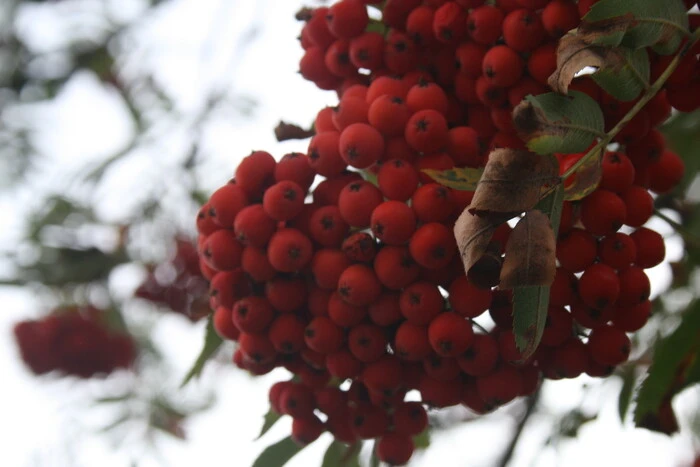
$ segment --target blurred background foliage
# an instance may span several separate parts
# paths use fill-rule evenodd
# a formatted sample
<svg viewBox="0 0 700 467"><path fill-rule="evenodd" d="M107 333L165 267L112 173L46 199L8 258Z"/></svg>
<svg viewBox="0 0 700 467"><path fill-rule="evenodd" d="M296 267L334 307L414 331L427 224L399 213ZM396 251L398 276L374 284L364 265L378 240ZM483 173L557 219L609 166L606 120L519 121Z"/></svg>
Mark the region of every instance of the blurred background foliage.
<svg viewBox="0 0 700 467"><path fill-rule="evenodd" d="M0 281L4 286L27 289L40 298L46 309L37 316L63 304L91 304L106 310L110 325L133 335L140 353L133 371L120 371L103 380L93 404L111 410L113 421L98 429L118 441L139 439L146 449L155 449L151 441L162 435L186 440L188 417L215 408L214 385L187 392L178 388L181 379L152 340L151 332L161 313L178 313L198 327L207 307L205 288L176 282L186 267L178 260L183 244L194 242L194 220L197 209L216 185L209 183L199 170L213 154L202 145L207 126L219 120L255 116L257 96L238 93L235 80L241 53L255 37L260 24L252 23L237 35L235 43L220 40L217 24L204 44L204 53L218 56L224 65L201 80L195 104L183 102L164 80L153 55L177 53L178 43L170 44L168 50L154 50L143 37L175 0L6 0L0 3L0 195L7 200L18 200L12 225L2 226L7 241L1 246ZM601 408L614 398L621 420L629 422L635 391L649 368L656 342L676 329L686 311L700 306L700 112L673 116L662 129L687 166L685 180L673 193L656 198L658 214L653 223L667 235L673 262L663 264L669 278L668 290L655 299L654 314L648 325L637 335L632 359L607 380L584 380L580 399L564 406L547 402L556 399L558 382L547 382L535 398L517 402L487 417L476 417L459 408L430 414L434 436L466 424L481 430L485 419L509 428L510 437L493 448L494 465L507 465L517 453L519 441L531 430L540 433L537 443L554 447L574 441L582 428L598 418ZM54 153L49 122L71 117L64 98L75 87L90 87L93 99L97 92L121 110L122 140L107 142L97 156L83 157ZM700 397L696 388L674 402L678 424L687 448L685 458L700 450ZM105 193L118 186L122 193L110 193L120 207L118 216L104 210ZM100 99L86 103L96 119L107 122ZM227 351L219 353L215 363L233 371ZM668 388L670 397L694 383L690 379ZM238 1L224 1L221 15L232 14ZM133 169L150 164L152 170L141 173ZM64 384L51 375L46 384ZM55 174L51 184L44 184L48 174ZM369 462L369 452L362 451L363 462ZM239 148L242 155L251 148Z"/></svg>

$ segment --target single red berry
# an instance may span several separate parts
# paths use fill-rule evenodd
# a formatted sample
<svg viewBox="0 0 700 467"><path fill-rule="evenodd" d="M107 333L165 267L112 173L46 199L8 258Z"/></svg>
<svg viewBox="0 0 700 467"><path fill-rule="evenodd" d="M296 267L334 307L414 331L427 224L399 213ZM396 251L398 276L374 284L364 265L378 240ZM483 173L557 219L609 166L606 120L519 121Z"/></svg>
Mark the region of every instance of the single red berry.
<svg viewBox="0 0 700 467"><path fill-rule="evenodd" d="M624 362L628 359L631 347L631 343L625 332L614 327L607 326L593 329L588 337L587 347L593 360L600 364L616 366Z"/></svg>
<svg viewBox="0 0 700 467"><path fill-rule="evenodd" d="M579 296L584 303L589 306L596 309L603 309L612 305L615 303L620 293L620 281L614 269L607 265L602 263L598 263L590 266L585 270L578 283L578 292Z"/></svg>
<svg viewBox="0 0 700 467"><path fill-rule="evenodd" d="M393 290L399 290L407 286L413 282L419 277L421 270L418 264L413 260L407 247L403 246L385 245L380 249L375 258L373 266L379 280L384 287Z"/></svg>
<svg viewBox="0 0 700 467"><path fill-rule="evenodd" d="M310 239L299 230L288 228L284 228L279 230L272 236L268 245L267 253L270 264L277 270L281 272L294 272L299 270L306 266L312 258L313 252L313 246Z"/></svg>
<svg viewBox="0 0 700 467"><path fill-rule="evenodd" d="M581 204L581 220L585 228L594 235L607 235L616 232L626 221L627 212L625 203L618 195L611 191L601 189L597 189L583 200Z"/></svg>
<svg viewBox="0 0 700 467"><path fill-rule="evenodd" d="M419 265L429 269L437 269L445 266L450 263L457 250L456 242L452 231L443 224L435 222L430 222L418 228L412 236L409 244L409 248L411 255Z"/></svg>
<svg viewBox="0 0 700 467"><path fill-rule="evenodd" d="M663 237L656 231L643 227L641 227L631 234L630 236L635 243L637 248L637 256L635 262L636 265L645 269L651 268L661 263L665 256L665 245Z"/></svg>
<svg viewBox="0 0 700 467"><path fill-rule="evenodd" d="M402 465L407 463L410 459L414 450L414 444L412 438L407 435L403 435L396 433L387 433L378 439L377 446L377 454L380 460L391 465Z"/></svg>
<svg viewBox="0 0 700 467"><path fill-rule="evenodd" d="M437 354L443 357L455 357L466 351L472 341L474 335L470 321L466 320L463 316L453 312L445 312L437 315L431 321L428 330L428 334L431 345Z"/></svg>
<svg viewBox="0 0 700 467"><path fill-rule="evenodd" d="M404 136L409 145L417 151L425 153L432 153L438 151L447 145L448 127L445 117L440 113L432 109L424 109L416 112L411 116L406 125Z"/></svg>
<svg viewBox="0 0 700 467"><path fill-rule="evenodd" d="M379 297L382 291L382 287L373 269L363 264L355 264L346 268L341 275L338 282L338 292L345 301L353 305L360 306L367 306Z"/></svg>

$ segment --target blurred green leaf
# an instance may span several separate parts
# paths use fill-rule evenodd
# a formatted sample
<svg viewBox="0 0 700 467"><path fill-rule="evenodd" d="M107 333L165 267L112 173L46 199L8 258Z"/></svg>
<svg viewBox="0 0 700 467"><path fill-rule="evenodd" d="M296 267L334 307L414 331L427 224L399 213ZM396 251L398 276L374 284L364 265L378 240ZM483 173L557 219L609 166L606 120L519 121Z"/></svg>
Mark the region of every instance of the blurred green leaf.
<svg viewBox="0 0 700 467"><path fill-rule="evenodd" d="M634 365L626 365L623 369L619 376L621 377L623 383L618 398L618 413L621 423L624 423L633 395L636 378L636 370Z"/></svg>
<svg viewBox="0 0 700 467"><path fill-rule="evenodd" d="M524 360L529 358L537 349L543 333L548 311L550 286L545 286L517 287L513 289L513 329L516 345L522 354ZM563 184L559 184L556 189L539 203L535 208L548 215L556 238L560 223L564 192Z"/></svg>
<svg viewBox="0 0 700 467"><path fill-rule="evenodd" d="M324 455L321 466L324 467L360 467L359 455L362 445L360 441L348 446L336 440L332 440Z"/></svg>
<svg viewBox="0 0 700 467"><path fill-rule="evenodd" d="M259 439L267 433L275 424L281 417L281 414L277 413L271 407L264 416L264 422L260 432L256 439Z"/></svg>
<svg viewBox="0 0 700 467"><path fill-rule="evenodd" d="M652 363L636 397L636 406L634 414L635 423L639 425L649 415L655 413L666 399L676 393L680 388L674 388L680 367L685 359L691 357L700 344L700 300L695 300L687 309L679 326L671 334L657 342Z"/></svg>
<svg viewBox="0 0 700 467"><path fill-rule="evenodd" d="M430 446L431 440L430 429L428 426L424 431L417 435L412 438L414 443L415 449L426 449Z"/></svg>
<svg viewBox="0 0 700 467"><path fill-rule="evenodd" d="M183 387L191 380L200 375L206 363L216 352L223 343L222 339L215 330L213 322L213 315L211 315L207 321L207 324L205 329L204 344L200 353L195 362L184 378L180 386Z"/></svg>
<svg viewBox="0 0 700 467"><path fill-rule="evenodd" d="M252 467L282 467L293 457L304 448L293 441L291 437L286 437L278 442L267 447L258 457L254 462Z"/></svg>

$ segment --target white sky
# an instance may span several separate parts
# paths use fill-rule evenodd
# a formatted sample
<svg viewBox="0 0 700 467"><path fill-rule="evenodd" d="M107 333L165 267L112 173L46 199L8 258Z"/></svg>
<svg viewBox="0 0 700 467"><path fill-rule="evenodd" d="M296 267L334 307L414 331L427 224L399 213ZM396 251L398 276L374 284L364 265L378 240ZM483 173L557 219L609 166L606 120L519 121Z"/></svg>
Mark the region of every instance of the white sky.
<svg viewBox="0 0 700 467"><path fill-rule="evenodd" d="M296 73L301 52L296 39L301 26L292 18L303 2L296 0L241 1L227 0L176 0L148 25L148 39L135 47L144 63L157 63L155 78L176 94L184 112L200 105L203 85L219 79L231 59L221 44L235 45L241 32L256 20L262 26L252 44L245 49L229 81L238 94L253 96L259 103L252 118L234 114L209 126L204 136L205 170L199 174L211 190L225 182L239 159L253 149L265 149L278 156L293 150L305 151L306 142L275 143L272 129L280 119L307 125L321 106L335 103L334 94L318 91ZM81 423L97 425L106 422L102 414L71 413L85 404L84 397L101 393L99 383L49 382L34 377L22 367L10 332L15 321L41 315L35 296L0 286L0 300L5 311L0 314L0 373L3 381L0 413L1 465L13 467L36 466L70 467L64 459L74 458L73 466L128 466L128 451L111 452L109 444L97 436L82 436L90 432L79 427ZM55 105L43 110L47 130L41 145L48 158L31 185L0 199L0 242L12 242L20 236L22 206L35 206L36 193L53 189L89 159L95 159L118 149L128 138L130 130L123 117L124 108L87 76L79 76L67 86ZM255 379L228 367L213 364L205 370L203 384L193 383L185 393L191 396L200 388L216 386L219 401L214 409L187 422L188 443L165 440L162 445L163 464L175 467L205 464L210 467L250 465L262 448L289 434L290 420L283 420L261 441L253 442L267 408L267 387L282 376L278 373ZM550 449L531 464L545 434L545 426L534 420L532 432L522 442L513 466L552 466L629 465L648 466L683 465L690 460L690 447L682 440L620 426L616 413L616 382L609 382L607 392L582 392L582 379L549 384L543 406L554 412L562 412L584 400L594 408L596 398L603 397L605 408L599 420L584 427L578 440L562 446L557 453ZM498 457L510 434L498 413L481 422L468 424L434 436L431 449L414 457L411 466L488 466ZM126 160L98 193L105 217L121 220L132 207L122 194L149 184L163 169L178 163L167 158L168 150L182 145L176 133L165 148L157 148L149 159L141 157ZM201 343L201 326L194 327L175 317L161 319L155 330L155 340L166 353L179 378L195 358ZM320 458L330 439L327 435L299 455L288 465L296 467L320 465ZM662 290L667 280L665 264L652 273L655 294ZM60 28L49 17L41 34L54 39L60 36ZM668 252L671 259L680 256L680 245L674 244ZM127 17L134 2L128 1L118 11ZM208 49L204 44L218 36L216 51ZM687 404L698 404L686 394ZM139 465L155 465L152 460ZM655 227L666 228L660 221Z"/></svg>

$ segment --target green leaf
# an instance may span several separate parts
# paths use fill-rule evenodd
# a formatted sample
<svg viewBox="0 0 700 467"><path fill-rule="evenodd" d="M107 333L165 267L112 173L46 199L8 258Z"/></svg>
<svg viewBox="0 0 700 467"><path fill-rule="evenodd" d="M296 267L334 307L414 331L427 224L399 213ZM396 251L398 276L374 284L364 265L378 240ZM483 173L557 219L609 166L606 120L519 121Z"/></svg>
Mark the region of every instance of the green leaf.
<svg viewBox="0 0 700 467"><path fill-rule="evenodd" d="M430 429L426 428L423 432L413 437L413 441L414 443L415 449L427 449L430 445L431 440L430 433Z"/></svg>
<svg viewBox="0 0 700 467"><path fill-rule="evenodd" d="M322 467L360 467L359 455L362 445L361 441L348 446L336 440L333 440L325 452L322 463Z"/></svg>
<svg viewBox="0 0 700 467"><path fill-rule="evenodd" d="M605 91L617 99L623 101L630 101L635 99L644 91L649 88L650 70L650 64L648 54L645 49L634 50L622 47L617 49L622 65L612 68L601 68L590 76Z"/></svg>
<svg viewBox="0 0 700 467"><path fill-rule="evenodd" d="M385 35L388 31L388 26L383 23L383 21L375 19L370 19L369 23L364 32L376 32Z"/></svg>
<svg viewBox="0 0 700 467"><path fill-rule="evenodd" d="M587 15L583 18L579 29L585 33L592 31L596 32L594 43L611 46L623 45L633 48L642 48L650 46L657 46L659 53L671 54L675 51L688 30L687 10L681 0L602 0L593 5Z"/></svg>
<svg viewBox="0 0 700 467"><path fill-rule="evenodd" d="M516 106L513 119L516 130L531 151L540 154L565 153L565 154L581 152L588 148L596 137L604 137L604 120L603 113L597 102L584 93L576 91L570 91L568 96L554 93L541 94L536 96L528 95L525 100Z"/></svg>
<svg viewBox="0 0 700 467"><path fill-rule="evenodd" d="M700 352L696 351L687 370L684 384L684 388L688 387L695 384L700 383Z"/></svg>
<svg viewBox="0 0 700 467"><path fill-rule="evenodd" d="M548 311L550 286L545 286L529 287L516 287L513 292L513 330L517 348L522 354L523 360L527 360L536 350L540 342L543 333ZM556 238L561 218L564 191L560 183L556 189L539 203L536 208L548 215Z"/></svg>
<svg viewBox="0 0 700 467"><path fill-rule="evenodd" d="M633 395L636 378L635 365L627 365L620 374L623 384L620 390L618 401L618 413L621 423L624 423Z"/></svg>
<svg viewBox="0 0 700 467"><path fill-rule="evenodd" d="M377 446L378 440L375 440L374 444L373 442L373 447L370 459L370 467L380 467L380 461L377 454Z"/></svg>
<svg viewBox="0 0 700 467"><path fill-rule="evenodd" d="M191 380L200 375L206 363L216 352L223 343L222 339L215 330L213 322L213 314L208 319L205 331L204 345L199 355L193 365L184 378L180 386L183 387Z"/></svg>
<svg viewBox="0 0 700 467"><path fill-rule="evenodd" d="M259 439L267 433L275 424L281 417L281 415L270 408L264 416L264 422L260 432L256 439Z"/></svg>
<svg viewBox="0 0 700 467"><path fill-rule="evenodd" d="M564 199L571 201L583 199L591 193L598 187L602 174L602 157L603 151L601 150L600 154L592 157L582 164L572 176L573 182L570 186L565 186L564 191Z"/></svg>
<svg viewBox="0 0 700 467"><path fill-rule="evenodd" d="M648 415L656 412L666 397L673 393L673 386L681 364L698 345L700 333L700 300L695 300L684 314L682 321L675 331L657 343L652 363L637 395L634 417L635 423L639 424Z"/></svg>
<svg viewBox="0 0 700 467"><path fill-rule="evenodd" d="M484 168L473 168L465 167L446 170L423 169L422 172L429 176L438 183L444 186L459 190L470 191L475 191L479 181L484 171Z"/></svg>
<svg viewBox="0 0 700 467"><path fill-rule="evenodd" d="M291 437L286 437L278 442L267 447L258 457L254 462L252 467L282 467L293 457L305 447L295 443Z"/></svg>

